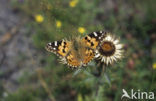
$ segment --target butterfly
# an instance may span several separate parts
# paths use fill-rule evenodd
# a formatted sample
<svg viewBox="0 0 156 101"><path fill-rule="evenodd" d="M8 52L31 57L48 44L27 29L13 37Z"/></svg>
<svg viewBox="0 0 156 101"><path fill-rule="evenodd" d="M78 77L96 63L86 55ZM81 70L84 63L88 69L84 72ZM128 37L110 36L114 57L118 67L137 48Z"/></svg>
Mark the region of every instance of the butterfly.
<svg viewBox="0 0 156 101"><path fill-rule="evenodd" d="M67 40L63 39L59 41L56 41L48 43L45 48L46 48L46 50L55 54L60 57L61 61L63 64L67 64L70 67L78 68L79 67L83 67L87 65L90 61L94 59L95 53L95 51L103 38L106 37L106 32L104 31L100 31L96 32L93 32L89 34L84 37L80 38L82 37L77 37L70 40Z"/></svg>

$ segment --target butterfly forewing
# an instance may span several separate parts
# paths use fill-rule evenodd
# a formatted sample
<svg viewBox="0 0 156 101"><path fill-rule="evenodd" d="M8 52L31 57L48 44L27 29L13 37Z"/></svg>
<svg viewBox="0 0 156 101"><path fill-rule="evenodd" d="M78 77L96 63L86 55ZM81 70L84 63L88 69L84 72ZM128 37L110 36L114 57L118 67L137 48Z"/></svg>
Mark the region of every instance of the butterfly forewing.
<svg viewBox="0 0 156 101"><path fill-rule="evenodd" d="M69 50L70 44L70 42L69 41L61 40L62 41L57 41L51 42L47 44L46 49L47 51L52 52L62 57L65 57L67 54Z"/></svg>
<svg viewBox="0 0 156 101"><path fill-rule="evenodd" d="M97 31L99 32L93 32L89 34L82 39L90 48L95 49L96 49L102 39L105 37L106 33L107 32L101 31Z"/></svg>

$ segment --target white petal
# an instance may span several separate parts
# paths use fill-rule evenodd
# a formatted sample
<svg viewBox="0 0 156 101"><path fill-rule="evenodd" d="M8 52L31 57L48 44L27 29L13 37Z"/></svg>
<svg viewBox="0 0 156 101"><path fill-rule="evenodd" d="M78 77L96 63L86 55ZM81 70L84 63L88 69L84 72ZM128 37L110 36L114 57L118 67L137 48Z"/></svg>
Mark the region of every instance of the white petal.
<svg viewBox="0 0 156 101"><path fill-rule="evenodd" d="M109 59L107 57L106 59L106 64L110 63L109 62Z"/></svg>
<svg viewBox="0 0 156 101"><path fill-rule="evenodd" d="M117 44L119 43L119 40L116 40L112 43Z"/></svg>
<svg viewBox="0 0 156 101"><path fill-rule="evenodd" d="M106 40L111 41L112 37L111 39L111 36L107 36L106 39Z"/></svg>
<svg viewBox="0 0 156 101"><path fill-rule="evenodd" d="M120 49L124 47L123 46L122 44L115 45L116 47L116 49Z"/></svg>
<svg viewBox="0 0 156 101"><path fill-rule="evenodd" d="M101 62L104 62L105 61L103 57L102 56Z"/></svg>
<svg viewBox="0 0 156 101"><path fill-rule="evenodd" d="M117 61L115 57L113 56L112 55L113 61Z"/></svg>

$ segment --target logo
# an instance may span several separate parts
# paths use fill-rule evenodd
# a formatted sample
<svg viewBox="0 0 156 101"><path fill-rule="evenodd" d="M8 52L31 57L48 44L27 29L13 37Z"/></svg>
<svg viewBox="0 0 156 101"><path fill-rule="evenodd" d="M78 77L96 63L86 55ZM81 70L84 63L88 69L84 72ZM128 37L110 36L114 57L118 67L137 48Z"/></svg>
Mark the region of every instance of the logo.
<svg viewBox="0 0 156 101"><path fill-rule="evenodd" d="M143 92L139 90L135 91L132 89L131 88L131 93L127 94L129 93L124 89L122 89L123 95L122 93L121 99L125 98L132 99L154 99L154 92Z"/></svg>

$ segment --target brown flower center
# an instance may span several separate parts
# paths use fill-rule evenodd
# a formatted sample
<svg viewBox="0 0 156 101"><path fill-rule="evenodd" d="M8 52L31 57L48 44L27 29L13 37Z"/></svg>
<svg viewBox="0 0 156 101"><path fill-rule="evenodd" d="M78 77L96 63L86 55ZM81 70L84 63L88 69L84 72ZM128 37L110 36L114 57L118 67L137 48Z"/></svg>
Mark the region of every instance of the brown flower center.
<svg viewBox="0 0 156 101"><path fill-rule="evenodd" d="M103 55L106 56L110 56L114 54L115 50L115 45L111 42L106 41L101 44L99 52Z"/></svg>

